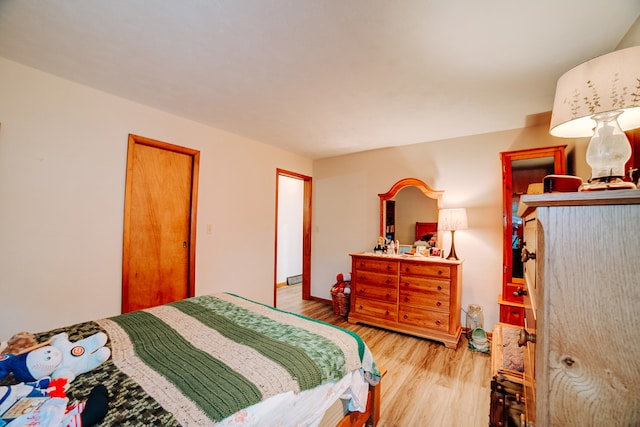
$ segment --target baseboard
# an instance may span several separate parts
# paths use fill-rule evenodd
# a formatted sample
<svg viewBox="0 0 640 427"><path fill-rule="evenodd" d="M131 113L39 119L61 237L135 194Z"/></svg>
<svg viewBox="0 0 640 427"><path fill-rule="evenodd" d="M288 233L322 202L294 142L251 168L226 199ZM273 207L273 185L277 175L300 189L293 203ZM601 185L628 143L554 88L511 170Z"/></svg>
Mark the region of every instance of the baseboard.
<svg viewBox="0 0 640 427"><path fill-rule="evenodd" d="M294 275L296 276L291 276L286 278L286 285L293 285L297 284L302 283L302 275Z"/></svg>

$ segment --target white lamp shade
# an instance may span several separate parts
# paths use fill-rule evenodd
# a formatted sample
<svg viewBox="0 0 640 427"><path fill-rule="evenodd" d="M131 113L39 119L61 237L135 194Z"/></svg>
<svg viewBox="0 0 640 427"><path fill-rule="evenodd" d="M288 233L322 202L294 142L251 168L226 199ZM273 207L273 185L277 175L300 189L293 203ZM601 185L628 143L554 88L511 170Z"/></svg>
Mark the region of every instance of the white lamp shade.
<svg viewBox="0 0 640 427"><path fill-rule="evenodd" d="M439 211L438 222L438 229L444 231L451 231L465 229L468 227L466 209L464 208L456 208L454 209L442 209Z"/></svg>
<svg viewBox="0 0 640 427"><path fill-rule="evenodd" d="M622 131L640 127L640 46L635 46L603 55L581 64L562 75L558 81L550 125L550 134L560 137L592 137L595 123L591 118L594 114L617 110L624 112L617 118Z"/></svg>

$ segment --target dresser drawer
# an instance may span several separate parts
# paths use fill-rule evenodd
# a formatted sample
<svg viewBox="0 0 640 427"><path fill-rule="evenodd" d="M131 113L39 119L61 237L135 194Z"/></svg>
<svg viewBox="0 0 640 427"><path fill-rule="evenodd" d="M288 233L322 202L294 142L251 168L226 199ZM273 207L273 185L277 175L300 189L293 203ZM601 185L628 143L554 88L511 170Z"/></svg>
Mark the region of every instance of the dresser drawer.
<svg viewBox="0 0 640 427"><path fill-rule="evenodd" d="M399 303L413 306L445 310L449 310L450 298L450 282L445 280L441 280L415 277L411 276L401 276L401 281L399 293Z"/></svg>
<svg viewBox="0 0 640 427"><path fill-rule="evenodd" d="M356 297L353 309L357 314L360 314L375 317L382 320L397 321L397 305L394 303L389 303Z"/></svg>
<svg viewBox="0 0 640 427"><path fill-rule="evenodd" d="M398 322L437 330L447 332L449 328L449 315L448 311L440 311L417 308L416 307L401 305L399 308Z"/></svg>
<svg viewBox="0 0 640 427"><path fill-rule="evenodd" d="M392 287L396 287L397 281L397 276L386 274L379 273L371 271L361 270L357 270L355 274L356 284L358 287L362 284L367 284L381 286Z"/></svg>
<svg viewBox="0 0 640 427"><path fill-rule="evenodd" d="M427 278L423 278L411 276L401 275L400 280L400 290L419 292L435 296L445 294L448 296L450 293L450 280L442 280Z"/></svg>
<svg viewBox="0 0 640 427"><path fill-rule="evenodd" d="M371 284L364 282L359 282L356 287L355 292L355 296L358 298L364 298L378 300L396 304L397 300L397 290L395 286Z"/></svg>
<svg viewBox="0 0 640 427"><path fill-rule="evenodd" d="M446 294L438 294L434 295L408 290L400 289L399 302L402 305L409 305L421 308L427 308L439 310L444 310L448 311L450 302L448 293Z"/></svg>
<svg viewBox="0 0 640 427"><path fill-rule="evenodd" d="M396 275L398 272L398 261L373 259L365 258L355 258L354 267L357 273L361 270L377 271L382 273L386 273Z"/></svg>
<svg viewBox="0 0 640 427"><path fill-rule="evenodd" d="M440 264L422 263L414 262L415 263L407 262L400 262L400 270L401 274L435 277L449 279L451 272L451 266Z"/></svg>

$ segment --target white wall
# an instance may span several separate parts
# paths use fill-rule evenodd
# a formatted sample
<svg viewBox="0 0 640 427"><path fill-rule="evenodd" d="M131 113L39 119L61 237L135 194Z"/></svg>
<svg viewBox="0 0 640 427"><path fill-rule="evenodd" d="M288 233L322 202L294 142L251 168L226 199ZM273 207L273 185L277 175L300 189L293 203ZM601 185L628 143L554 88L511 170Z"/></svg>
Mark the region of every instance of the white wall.
<svg viewBox="0 0 640 427"><path fill-rule="evenodd" d="M70 82L0 58L0 340L22 330L37 332L72 323L119 314L121 303L121 270L124 193L128 133L132 133L201 151L199 185L196 268L196 291L197 295L220 291L230 291L273 305L276 167L311 176L312 162L308 159ZM214 234L206 235L206 224L212 224ZM253 256L246 251L248 243L254 248Z"/></svg>
<svg viewBox="0 0 640 427"><path fill-rule="evenodd" d="M351 270L349 253L371 250L379 233L379 193L386 193L394 183L403 178L410 177L419 178L436 190L444 190L443 208L467 207L469 229L456 232L456 252L463 260L463 289L462 302L465 309L472 303L482 305L485 317L485 328L491 329L499 319L498 296L501 292L502 272L502 192L500 152L533 147L568 144L573 148L574 140L559 139L548 135L548 122L532 127L508 131L378 150L314 161L314 172L312 256L312 295L330 299L329 289L336 272ZM443 233L442 246L447 254L450 247L450 233ZM586 172L588 177L588 169L581 167L581 171Z"/></svg>

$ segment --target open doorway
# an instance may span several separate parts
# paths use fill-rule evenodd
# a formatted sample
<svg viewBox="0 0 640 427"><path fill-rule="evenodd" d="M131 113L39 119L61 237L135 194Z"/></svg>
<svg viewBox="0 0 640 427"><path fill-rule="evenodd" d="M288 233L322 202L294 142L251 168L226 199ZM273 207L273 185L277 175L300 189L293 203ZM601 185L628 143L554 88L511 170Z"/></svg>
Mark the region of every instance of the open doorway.
<svg viewBox="0 0 640 427"><path fill-rule="evenodd" d="M277 298L279 286L296 286L300 293L300 299L310 299L310 263L311 233L311 177L277 168L276 181L276 226L275 249L274 288L274 306L278 306Z"/></svg>

